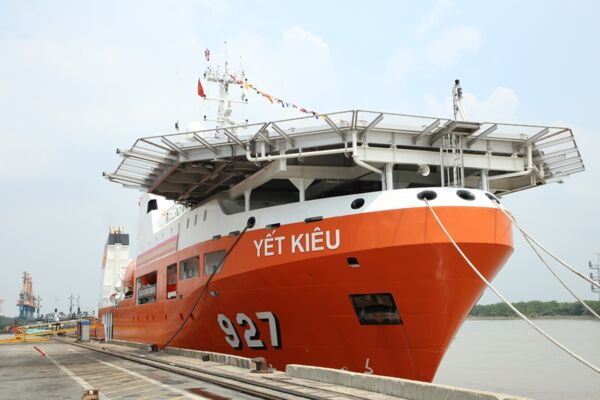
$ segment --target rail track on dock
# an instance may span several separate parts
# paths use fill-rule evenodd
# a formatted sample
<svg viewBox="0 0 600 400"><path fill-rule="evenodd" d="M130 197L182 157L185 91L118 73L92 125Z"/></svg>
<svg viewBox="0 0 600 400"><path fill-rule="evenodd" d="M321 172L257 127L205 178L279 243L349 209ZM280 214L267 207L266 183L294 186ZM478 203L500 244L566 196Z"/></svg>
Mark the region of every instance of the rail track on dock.
<svg viewBox="0 0 600 400"><path fill-rule="evenodd" d="M322 387L316 388L308 384L292 383L285 377L279 378L269 377L267 373L256 373L256 378L251 379L232 373L216 371L194 366L161 359L156 357L112 350L105 347L99 347L63 339L54 338L55 341L79 347L110 356L126 360L208 383L261 399L272 400L286 399L291 400L298 399L321 400L329 399L333 396L350 399L365 399L365 396L359 396L335 390L330 390ZM313 392L320 392L319 394Z"/></svg>

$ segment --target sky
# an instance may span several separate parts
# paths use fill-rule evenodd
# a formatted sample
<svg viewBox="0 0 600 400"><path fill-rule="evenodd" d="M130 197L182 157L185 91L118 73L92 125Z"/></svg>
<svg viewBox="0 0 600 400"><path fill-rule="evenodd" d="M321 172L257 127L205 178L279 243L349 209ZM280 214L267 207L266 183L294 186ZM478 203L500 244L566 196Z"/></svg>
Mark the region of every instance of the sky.
<svg viewBox="0 0 600 400"><path fill-rule="evenodd" d="M567 2L549 1L313 1L293 2L270 1L77 1L29 2L0 0L0 298L5 299L3 314L14 315L23 270L32 274L34 291L42 297L42 313L67 308L69 294L80 295L82 309L93 310L98 301L102 251L110 225L122 225L135 236L138 193L102 179L101 171L112 171L120 160L114 150L131 146L135 138L173 132L175 120L183 127L195 126L207 110L196 95L196 81L204 68L204 48L212 48L213 58L223 59L225 40L231 66L244 68L250 81L273 95L321 112L361 109L451 117L451 89L454 79L460 78L465 92L465 107L470 119L568 126L574 130L587 170L559 183L506 196L502 201L531 234L585 274L588 260L600 251L600 213L598 205L600 170L600 130L596 116L600 83L597 72L600 4L590 1ZM494 282L511 301L546 300L571 301L567 292L553 279L515 232L515 252ZM293 116L255 96L243 110L236 110L237 118L253 121ZM580 297L596 299L588 284L567 274L561 274ZM498 301L489 292L480 299L483 304Z"/></svg>

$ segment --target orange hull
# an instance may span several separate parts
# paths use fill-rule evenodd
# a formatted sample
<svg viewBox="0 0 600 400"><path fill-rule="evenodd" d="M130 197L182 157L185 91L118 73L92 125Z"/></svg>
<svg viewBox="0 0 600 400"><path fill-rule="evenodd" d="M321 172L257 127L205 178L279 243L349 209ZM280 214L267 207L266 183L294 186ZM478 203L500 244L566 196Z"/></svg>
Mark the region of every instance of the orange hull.
<svg viewBox="0 0 600 400"><path fill-rule="evenodd" d="M227 259L221 271L215 275L192 315L170 346L226 353L249 357L264 356L275 368L282 369L289 363L308 364L363 372L372 368L373 373L431 382L451 340L485 288L450 243L427 208L407 208L331 218L316 222L285 225L275 230L257 229L247 232ZM114 339L126 340L164 345L179 328L208 279L202 262L204 253L229 248L236 237L226 237L191 246L137 269L136 276L157 270L157 302L137 305L134 298L123 300L118 308L103 308L100 313L112 313ZM496 208L472 207L436 207L439 216L465 253L488 279L493 278L512 252L512 234L510 221ZM401 324L361 325L349 296L370 293L390 293L401 319ZM268 236L277 237L313 233L317 228L322 232L339 231L339 244L321 251L291 252L289 246L278 252L276 240L270 254L258 245ZM200 256L200 277L177 281L177 298L167 300L166 266L196 255ZM347 258L354 258L358 264L350 266ZM269 320L263 316L268 311L275 317ZM249 343L263 343L250 348Z"/></svg>

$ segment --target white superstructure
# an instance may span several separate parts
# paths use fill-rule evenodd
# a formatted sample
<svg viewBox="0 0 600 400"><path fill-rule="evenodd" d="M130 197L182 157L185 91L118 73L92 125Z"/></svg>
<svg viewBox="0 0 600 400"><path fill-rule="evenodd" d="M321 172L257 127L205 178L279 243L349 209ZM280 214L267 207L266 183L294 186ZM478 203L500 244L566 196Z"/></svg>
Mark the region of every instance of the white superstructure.
<svg viewBox="0 0 600 400"><path fill-rule="evenodd" d="M115 297L119 295L121 291L121 283L125 273L129 261L129 235L125 233L123 227L109 227L109 233L104 252L103 258L99 307L104 307L116 305Z"/></svg>

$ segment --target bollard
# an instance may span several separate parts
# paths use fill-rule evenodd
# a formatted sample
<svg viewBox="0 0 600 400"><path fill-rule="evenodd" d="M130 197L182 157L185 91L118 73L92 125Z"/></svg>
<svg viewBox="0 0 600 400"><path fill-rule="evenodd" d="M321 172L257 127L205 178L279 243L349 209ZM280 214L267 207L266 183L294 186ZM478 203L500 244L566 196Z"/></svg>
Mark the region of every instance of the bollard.
<svg viewBox="0 0 600 400"><path fill-rule="evenodd" d="M82 396L82 400L99 400L99 390L97 389L85 389Z"/></svg>
<svg viewBox="0 0 600 400"><path fill-rule="evenodd" d="M264 357L256 357L251 360L252 364L253 362L256 368L251 371L253 373L271 373L272 371L268 366L268 365Z"/></svg>

